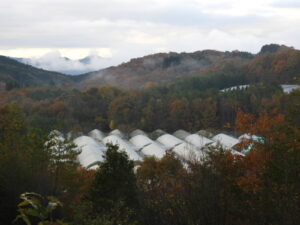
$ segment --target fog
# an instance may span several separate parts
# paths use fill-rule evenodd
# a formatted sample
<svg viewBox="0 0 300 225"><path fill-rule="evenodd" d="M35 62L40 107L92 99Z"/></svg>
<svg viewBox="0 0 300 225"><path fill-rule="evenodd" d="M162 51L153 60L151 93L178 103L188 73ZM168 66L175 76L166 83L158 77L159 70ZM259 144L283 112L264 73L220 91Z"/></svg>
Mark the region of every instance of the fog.
<svg viewBox="0 0 300 225"><path fill-rule="evenodd" d="M40 68L47 70L59 72L70 75L76 75L86 73L92 71L96 71L108 67L112 65L112 59L108 58L101 57L96 54L91 53L90 55L82 59L75 60L63 57L59 51L52 51L40 57L26 58L18 59L23 63L31 65L35 67Z"/></svg>

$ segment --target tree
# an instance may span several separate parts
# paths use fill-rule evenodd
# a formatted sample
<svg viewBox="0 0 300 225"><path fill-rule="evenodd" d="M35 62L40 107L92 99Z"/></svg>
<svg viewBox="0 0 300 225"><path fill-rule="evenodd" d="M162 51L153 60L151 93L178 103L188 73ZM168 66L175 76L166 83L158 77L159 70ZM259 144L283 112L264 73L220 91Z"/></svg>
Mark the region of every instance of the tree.
<svg viewBox="0 0 300 225"><path fill-rule="evenodd" d="M239 112L237 119L237 128L241 131L245 132L244 128L251 134L257 134L264 138L264 143L255 142L250 152L245 158L242 166L239 171L245 174L237 179L237 183L242 189L247 198L244 205L247 209L247 219L250 224L262 224L289 225L298 224L300 212L299 202L300 204L300 171L299 167L300 161L300 132L296 125L285 120L284 116L276 113L265 113L256 118L252 115Z"/></svg>
<svg viewBox="0 0 300 225"><path fill-rule="evenodd" d="M96 173L94 182L92 184L87 196L87 200L91 203L92 217L98 217L104 215L106 215L113 224L127 224L134 223L137 217L136 212L138 208L136 178L133 170L134 166L133 161L130 161L126 153L122 151L120 151L118 146L109 144L105 157L105 161L101 163L99 169Z"/></svg>
<svg viewBox="0 0 300 225"><path fill-rule="evenodd" d="M61 191L65 189L64 185L68 180L72 180L72 174L75 174L76 168L78 167L78 163L76 161L77 155L81 152L77 150L76 151L76 147L70 140L63 138L61 134L57 131L52 131L48 137L48 140L45 145L47 151L49 155L49 169L51 173L52 171L54 181L53 182L53 195L57 195L59 191Z"/></svg>
<svg viewBox="0 0 300 225"><path fill-rule="evenodd" d="M144 223L149 225L156 224L166 225L168 224L177 225L187 223L187 219L184 208L186 204L184 197L184 187L186 171L181 162L174 154L168 152L162 159L158 160L154 158L145 158L137 172L138 181L141 199L143 200L144 216L143 214Z"/></svg>
<svg viewBox="0 0 300 225"><path fill-rule="evenodd" d="M30 190L37 192L47 192L50 185L46 173L48 166L48 158L43 146L45 140L40 131L33 131L26 125L24 115L21 108L15 104L11 104L0 108L0 180L0 224L9 224L16 215L16 207L20 193Z"/></svg>

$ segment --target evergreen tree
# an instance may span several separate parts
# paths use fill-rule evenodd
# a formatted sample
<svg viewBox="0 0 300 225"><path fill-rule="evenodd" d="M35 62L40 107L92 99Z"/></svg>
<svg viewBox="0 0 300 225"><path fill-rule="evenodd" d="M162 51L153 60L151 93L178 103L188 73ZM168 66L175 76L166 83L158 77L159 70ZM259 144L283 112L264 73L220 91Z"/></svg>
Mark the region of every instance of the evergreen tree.
<svg viewBox="0 0 300 225"><path fill-rule="evenodd" d="M97 217L104 216L114 224L132 224L136 219L136 211L138 206L137 193L136 178L133 170L134 166L133 161L130 161L126 153L122 151L119 151L119 146L110 144L109 143L104 162L100 164L100 168L96 173L95 179L91 186L88 196L88 200L90 201L92 209L92 214Z"/></svg>
<svg viewBox="0 0 300 225"><path fill-rule="evenodd" d="M69 182L72 182L76 174L75 171L78 166L78 162L75 160L80 152L76 149L76 145L75 145L69 140L64 138L60 132L55 130L50 133L48 137L48 141L44 144L49 157L49 171L52 175L53 179L53 186L52 195L56 195L65 190Z"/></svg>

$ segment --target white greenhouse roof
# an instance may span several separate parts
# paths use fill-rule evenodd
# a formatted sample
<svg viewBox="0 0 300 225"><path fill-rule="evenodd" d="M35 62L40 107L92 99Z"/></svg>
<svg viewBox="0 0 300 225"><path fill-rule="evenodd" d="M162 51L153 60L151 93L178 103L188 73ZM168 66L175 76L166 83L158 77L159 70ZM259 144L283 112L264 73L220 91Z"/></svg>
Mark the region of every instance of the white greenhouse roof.
<svg viewBox="0 0 300 225"><path fill-rule="evenodd" d="M191 135L192 134L184 130L180 129L181 130L177 130L177 131L173 133L174 136L180 139L184 140L187 136Z"/></svg>
<svg viewBox="0 0 300 225"><path fill-rule="evenodd" d="M159 142L168 148L172 148L179 144L183 143L183 141L172 135L169 134L165 134L157 138L158 143Z"/></svg>
<svg viewBox="0 0 300 225"><path fill-rule="evenodd" d="M188 136L185 139L186 142L191 144L199 148L201 148L205 146L214 142L214 141L207 138L203 136L201 136L197 134L192 134Z"/></svg>
<svg viewBox="0 0 300 225"><path fill-rule="evenodd" d="M83 167L88 168L96 168L95 164L99 162L103 162L106 149L106 147L102 144L96 141L92 138L87 136L81 136L72 141L78 146L78 150L81 150L81 152L77 157L79 162Z"/></svg>
<svg viewBox="0 0 300 225"><path fill-rule="evenodd" d="M89 136L95 139L96 140L101 142L105 137L106 135L101 131L97 129L95 129L89 132Z"/></svg>
<svg viewBox="0 0 300 225"><path fill-rule="evenodd" d="M154 141L154 143L155 143L163 149L166 150L172 149L169 147L167 147L161 143L157 141Z"/></svg>
<svg viewBox="0 0 300 225"><path fill-rule="evenodd" d="M146 136L144 135L137 135L133 137L130 140L131 143L135 146L139 148L141 148L152 143L153 143L155 142Z"/></svg>
<svg viewBox="0 0 300 225"><path fill-rule="evenodd" d="M217 135L212 138L212 140L213 140L219 144L220 144L221 147L225 148L229 148L229 149L233 147L235 145L239 143L239 140L235 138L225 134L221 133Z"/></svg>
<svg viewBox="0 0 300 225"><path fill-rule="evenodd" d="M108 136L103 139L103 143L106 144L110 143L116 145L118 145L120 150L126 152L130 160L137 161L142 161L142 158L136 151L139 149L137 148L127 141L116 135L111 135L109 136Z"/></svg>
<svg viewBox="0 0 300 225"><path fill-rule="evenodd" d="M181 158L183 162L186 160L201 160L208 155L204 150L210 146L220 146L225 149L229 150L232 154L244 156L244 154L234 150L233 148L240 140L222 133L215 136L211 139L206 136L198 134L200 133L211 136L212 134L203 130L196 133L192 134L184 130L179 130L173 133L174 135L169 134L159 129L152 133L154 137L160 134L156 140L150 135L148 136L144 131L137 129L130 133L131 138L130 140L124 139L124 134L118 129L111 131L109 136L105 136L105 133L97 129L95 129L89 132L89 136L81 136L74 139L73 141L81 151L77 158L82 167L93 169L98 168L98 163L104 161L104 156L107 149L106 144L110 143L119 146L119 151L125 151L131 161L143 161L144 156L150 156L159 159L165 156L167 150L173 151L177 156ZM64 141L63 134L57 131L52 132L58 134L55 141L62 143ZM238 138L251 138L247 133Z"/></svg>
<svg viewBox="0 0 300 225"><path fill-rule="evenodd" d="M294 90L300 89L300 85L290 84L282 84L280 85L284 93L288 93L287 94L293 91ZM237 89L242 90L247 89L250 85L241 85L237 86L233 86L225 89L219 90L222 92L226 92L228 91L239 90Z"/></svg>
<svg viewBox="0 0 300 225"><path fill-rule="evenodd" d="M204 158L205 157L205 153L203 151L199 150L194 146L190 144L186 143L181 143L173 148L172 151L174 152L180 157L186 160L194 160L192 159L200 160Z"/></svg>
<svg viewBox="0 0 300 225"><path fill-rule="evenodd" d="M164 156L166 152L165 148L164 148L155 142L152 143L142 148L141 153L146 156L153 156L159 159L160 159Z"/></svg>
<svg viewBox="0 0 300 225"><path fill-rule="evenodd" d="M118 129L116 129L112 131L108 134L110 135L114 135L118 136L122 138L124 138L124 136L123 132L122 132Z"/></svg>
<svg viewBox="0 0 300 225"><path fill-rule="evenodd" d="M224 92L236 90L242 90L247 88L251 85L237 85L239 86L235 86L228 88L220 90L222 92Z"/></svg>
<svg viewBox="0 0 300 225"><path fill-rule="evenodd" d="M288 94L294 90L300 89L300 85L281 85L281 87L283 91L283 92Z"/></svg>

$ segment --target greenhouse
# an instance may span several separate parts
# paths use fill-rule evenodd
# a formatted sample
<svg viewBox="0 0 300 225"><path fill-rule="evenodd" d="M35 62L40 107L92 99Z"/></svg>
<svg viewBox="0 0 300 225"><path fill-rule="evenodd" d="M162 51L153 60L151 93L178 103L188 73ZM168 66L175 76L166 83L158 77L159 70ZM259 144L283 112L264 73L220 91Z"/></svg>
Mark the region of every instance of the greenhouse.
<svg viewBox="0 0 300 225"><path fill-rule="evenodd" d="M178 130L172 134L174 135L174 136L180 139L184 140L187 136L191 135L192 134L186 131L181 129L182 130Z"/></svg>
<svg viewBox="0 0 300 225"><path fill-rule="evenodd" d="M200 160L206 157L207 155L206 151L210 151L213 148L220 147L228 150L234 155L244 156L243 152L235 151L234 146L239 143L245 138L249 138L250 136L246 134L242 135L238 139L223 133L218 134L212 137L212 133L202 130L196 133L192 134L184 130L178 130L171 135L162 130L159 129L147 135L144 131L137 129L128 134L116 129L110 132L108 136L103 132L97 129L93 129L89 134L89 136L81 136L75 139L74 142L82 151L78 157L78 160L83 167L90 168L98 168L97 163L103 161L103 157L107 148L105 145L110 144L118 145L121 151L125 151L131 161L142 162L144 157L153 157L160 159L165 156L167 151L174 152L183 162L187 160ZM58 136L60 141L64 140L62 136ZM131 137L129 140L124 137ZM213 138L208 138L208 136Z"/></svg>
<svg viewBox="0 0 300 225"><path fill-rule="evenodd" d="M195 146L201 149L202 148L214 142L214 141L207 138L203 136L196 134L192 134L188 136L185 139L186 142Z"/></svg>
<svg viewBox="0 0 300 225"><path fill-rule="evenodd" d="M212 140L218 143L222 148L226 148L230 149L235 146L235 145L239 143L239 139L235 138L225 134L221 133L217 135L215 135L212 139Z"/></svg>
<svg viewBox="0 0 300 225"><path fill-rule="evenodd" d="M115 135L111 135L109 136L108 136L103 139L103 143L106 144L111 144L118 145L120 150L126 152L130 160L137 161L142 161L142 157L135 151L137 151L140 149L134 146L130 143L127 141L123 139L119 136Z"/></svg>
<svg viewBox="0 0 300 225"><path fill-rule="evenodd" d="M120 129L116 129L112 131L109 133L109 135L113 135L118 136L122 138L126 137L125 136L124 133L119 130Z"/></svg>
<svg viewBox="0 0 300 225"><path fill-rule="evenodd" d="M104 154L106 150L106 147L102 144L96 141L92 138L87 136L80 136L73 141L77 146L78 151L82 151L81 152L77 157L79 162L82 166L86 168L97 167L97 163L102 162L103 162L104 158Z"/></svg>
<svg viewBox="0 0 300 225"><path fill-rule="evenodd" d="M106 135L101 131L97 129L92 130L90 133L89 131L89 136L96 140L100 142L104 139Z"/></svg>
<svg viewBox="0 0 300 225"><path fill-rule="evenodd" d="M166 153L166 148L165 148L157 143L155 142L152 143L146 146L141 149L141 154L143 154L145 156L152 156L158 159L161 159Z"/></svg>
<svg viewBox="0 0 300 225"><path fill-rule="evenodd" d="M139 148L143 148L143 147L148 145L152 143L153 143L155 142L146 136L144 135L139 134L141 135L137 135L131 138L130 141L133 145Z"/></svg>
<svg viewBox="0 0 300 225"><path fill-rule="evenodd" d="M200 160L204 158L205 157L205 153L203 151L199 150L193 145L186 143L181 143L173 148L172 151L177 154L177 155L185 160Z"/></svg>
<svg viewBox="0 0 300 225"><path fill-rule="evenodd" d="M182 143L183 143L185 142L172 135L168 134L165 134L157 138L158 143L159 142L168 148L172 148Z"/></svg>

